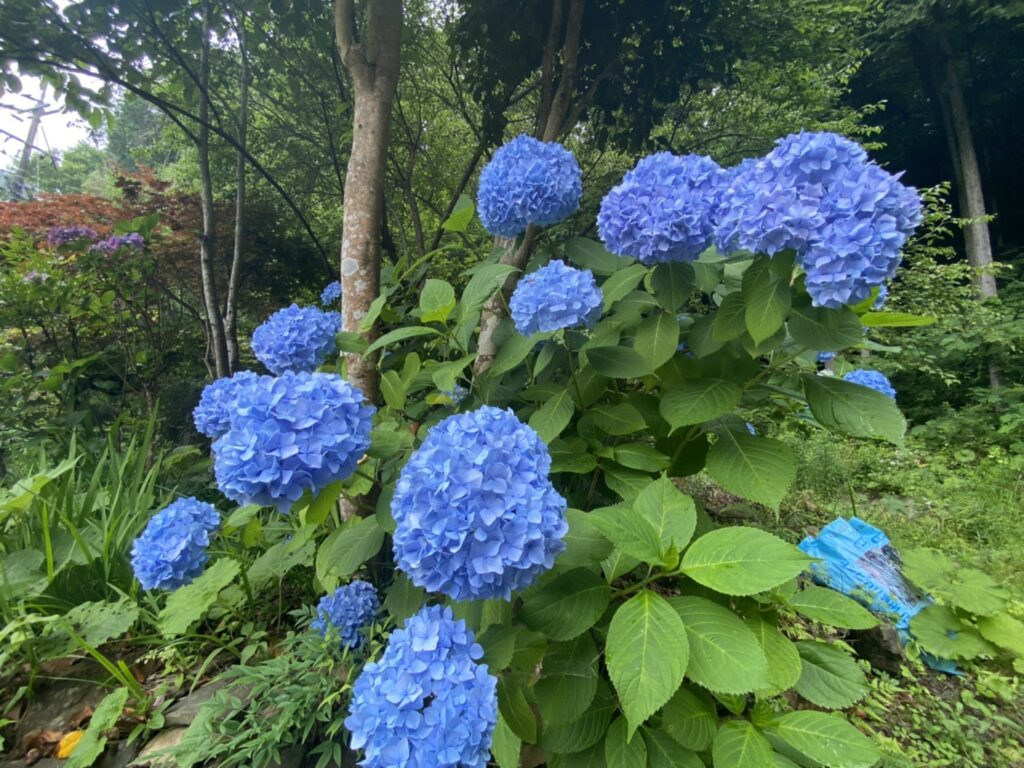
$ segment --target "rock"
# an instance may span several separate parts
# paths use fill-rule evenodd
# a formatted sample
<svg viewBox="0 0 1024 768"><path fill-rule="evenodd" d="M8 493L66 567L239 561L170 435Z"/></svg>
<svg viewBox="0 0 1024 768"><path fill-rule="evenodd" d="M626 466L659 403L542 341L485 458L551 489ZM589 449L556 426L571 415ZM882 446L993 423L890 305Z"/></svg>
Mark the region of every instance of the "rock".
<svg viewBox="0 0 1024 768"><path fill-rule="evenodd" d="M104 753L93 768L127 768L137 756L139 751L137 745L130 745L125 742L118 742L113 744L109 743Z"/></svg>
<svg viewBox="0 0 1024 768"><path fill-rule="evenodd" d="M171 768L174 764L173 758L160 754L175 747L180 743L187 729L186 727L177 727L162 731L158 734L144 746L138 756L130 764L134 766L148 766L152 768Z"/></svg>
<svg viewBox="0 0 1024 768"><path fill-rule="evenodd" d="M214 681L195 690L173 704L164 713L166 726L188 726L193 722L201 706L211 700L215 694L226 685L223 681Z"/></svg>
<svg viewBox="0 0 1024 768"><path fill-rule="evenodd" d="M33 735L47 731L64 732L85 708L94 708L109 690L90 679L56 680L41 688L18 721L12 741L20 749L14 754L24 754ZM68 673L77 676L86 676L103 679L96 665L80 664ZM42 766L43 760L34 764Z"/></svg>
<svg viewBox="0 0 1024 768"><path fill-rule="evenodd" d="M854 649L859 657L868 660L872 667L895 676L899 674L901 665L906 664L906 659L897 629L887 622L883 622L868 630L851 631L847 640Z"/></svg>

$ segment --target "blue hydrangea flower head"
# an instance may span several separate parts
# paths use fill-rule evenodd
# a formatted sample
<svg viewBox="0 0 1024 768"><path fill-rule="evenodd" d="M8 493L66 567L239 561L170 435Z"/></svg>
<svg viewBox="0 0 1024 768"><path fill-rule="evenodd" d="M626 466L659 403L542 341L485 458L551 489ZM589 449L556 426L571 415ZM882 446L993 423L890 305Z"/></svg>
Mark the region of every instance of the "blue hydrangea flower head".
<svg viewBox="0 0 1024 768"><path fill-rule="evenodd" d="M199 403L193 411L193 419L197 430L202 434L215 439L229 429L231 417L235 410L235 404L239 389L255 382L259 379L258 375L249 371L240 371L232 376L219 379L206 386L201 395Z"/></svg>
<svg viewBox="0 0 1024 768"><path fill-rule="evenodd" d="M643 159L603 198L597 220L601 238L609 252L637 258L646 265L672 261L693 261L712 244L718 203L727 175L711 158L697 155L677 156L667 152L660 152Z"/></svg>
<svg viewBox="0 0 1024 768"><path fill-rule="evenodd" d="M333 281L326 286L322 291L320 299L322 304L326 306L332 306L336 304L341 297L342 290L340 281Z"/></svg>
<svg viewBox="0 0 1024 768"><path fill-rule="evenodd" d="M391 507L397 527L392 539L397 565L418 585L432 592L442 592L457 600L500 598L508 600L514 591L527 587L539 574L551 568L557 555L566 548L562 540L567 530L565 499L555 490L548 477L551 461L548 449L533 429L521 423L512 411L488 406L451 416L434 426L400 473Z"/></svg>
<svg viewBox="0 0 1024 768"><path fill-rule="evenodd" d="M222 494L240 504L254 503L276 507L284 513L308 490L315 494L332 482L350 477L369 446L374 408L365 404L362 392L338 375L328 373L286 372L279 377L261 376L256 382L239 389L229 429L213 443L215 477Z"/></svg>
<svg viewBox="0 0 1024 768"><path fill-rule="evenodd" d="M366 664L353 686L353 693L345 726L352 733L351 748L365 751L359 764L365 768L487 768L497 713L497 681L485 664L478 663L484 653L463 621L456 621L450 607L433 606L422 609L391 634L381 660Z"/></svg>
<svg viewBox="0 0 1024 768"><path fill-rule="evenodd" d="M191 497L184 497L178 499L152 517L141 535L133 542L131 554L132 567L136 577L145 589L173 590L189 583L203 571L207 558L208 536L220 526L220 518L214 506Z"/></svg>
<svg viewBox="0 0 1024 768"><path fill-rule="evenodd" d="M888 378L879 371L868 369L857 369L847 373L842 378L846 381L864 386L875 390L894 399L896 398L896 392Z"/></svg>
<svg viewBox="0 0 1024 768"><path fill-rule="evenodd" d="M145 243L144 239L139 233L131 233L122 235L114 235L100 242L93 246L93 250L108 255L113 253L123 248L127 248L133 250L143 250Z"/></svg>
<svg viewBox="0 0 1024 768"><path fill-rule="evenodd" d="M440 393L450 399L453 407L458 407L461 403L469 394L469 390L460 384L456 383L452 390L445 390Z"/></svg>
<svg viewBox="0 0 1024 768"><path fill-rule="evenodd" d="M511 314L517 331L522 335L529 336L537 332L584 326L592 327L600 317L603 297L591 271L572 268L560 260L555 260L540 269L526 275L519 281L510 301Z"/></svg>
<svg viewBox="0 0 1024 768"><path fill-rule="evenodd" d="M252 338L253 353L272 373L279 374L289 371L312 371L324 362L330 354L336 350L336 337L341 329L340 313L321 310L315 307L301 307L293 304L274 313L254 331Z"/></svg>
<svg viewBox="0 0 1024 768"><path fill-rule="evenodd" d="M493 235L512 238L524 232L528 225L549 226L564 220L579 207L582 190L582 176L580 167L572 153L556 142L544 142L523 134L500 147L481 173L478 191L478 210L483 226Z"/></svg>
<svg viewBox="0 0 1024 768"><path fill-rule="evenodd" d="M765 158L745 161L729 175L719 206L716 240L719 250L729 252L739 250L771 254L784 249L794 249L806 274L806 285L815 306L836 308L866 300L873 288L894 275L900 259L900 249L921 219L921 202L917 191L901 184L898 178L871 162L860 145L833 133L802 133L783 137Z"/></svg>
<svg viewBox="0 0 1024 768"><path fill-rule="evenodd" d="M822 351L817 354L817 359L818 363L822 364L826 364L834 360L836 356L836 353L832 351Z"/></svg>
<svg viewBox="0 0 1024 768"><path fill-rule="evenodd" d="M319 601L317 608L317 617L310 626L326 638L331 628L340 634L342 646L353 649L362 645L364 638L361 630L371 624L380 608L380 602L375 588L368 582L361 580L355 580L348 584L337 588L333 594L325 596Z"/></svg>

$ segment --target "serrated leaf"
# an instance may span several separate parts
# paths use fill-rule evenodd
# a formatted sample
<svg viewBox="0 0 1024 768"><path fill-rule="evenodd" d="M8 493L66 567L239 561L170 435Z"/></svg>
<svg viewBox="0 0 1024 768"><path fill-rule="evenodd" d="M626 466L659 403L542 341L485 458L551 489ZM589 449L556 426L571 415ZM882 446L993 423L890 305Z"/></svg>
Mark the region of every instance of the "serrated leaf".
<svg viewBox="0 0 1024 768"><path fill-rule="evenodd" d="M373 517L362 518L354 517L330 534L320 545L316 559L316 568L317 578L327 591L333 591L340 579L349 576L380 550L384 537L384 532Z"/></svg>
<svg viewBox="0 0 1024 768"><path fill-rule="evenodd" d="M578 719L564 724L545 725L539 737L539 745L550 754L569 754L580 753L596 745L603 760L603 746L600 741L607 731L615 706L614 701L609 694L607 683L601 682L592 707Z"/></svg>
<svg viewBox="0 0 1024 768"><path fill-rule="evenodd" d="M746 432L722 430L708 452L706 462L707 471L726 490L777 510L796 474L796 463L791 449L783 442L768 437L753 436Z"/></svg>
<svg viewBox="0 0 1024 768"><path fill-rule="evenodd" d="M642 734L647 747L648 763L649 768L704 768L704 764L695 752L680 748L680 744L664 730L655 730L644 727Z"/></svg>
<svg viewBox="0 0 1024 768"><path fill-rule="evenodd" d="M651 374L654 369L648 359L632 348L619 346L592 347L586 351L587 363L598 373L609 378L620 379L639 378Z"/></svg>
<svg viewBox="0 0 1024 768"><path fill-rule="evenodd" d="M655 472L667 469L669 462L669 457L649 445L639 443L629 443L613 446L611 450L612 458L618 463L626 467L646 472Z"/></svg>
<svg viewBox="0 0 1024 768"><path fill-rule="evenodd" d="M630 293L647 272L647 268L639 264L633 264L625 268L618 270L607 278L600 286L603 298L603 312L607 312L615 303Z"/></svg>
<svg viewBox="0 0 1024 768"><path fill-rule="evenodd" d="M641 516L632 514L628 507L617 506L597 509L590 512L590 520L619 550L644 562L654 565L662 565L662 555L668 548L663 546L660 534L647 519Z"/></svg>
<svg viewBox="0 0 1024 768"><path fill-rule="evenodd" d="M737 291L727 295L713 316L713 320L710 327L710 335L713 340L719 342L726 342L736 338L746 332L746 305L745 300L741 292Z"/></svg>
<svg viewBox="0 0 1024 768"><path fill-rule="evenodd" d="M796 593L786 601L788 606L799 613L815 621L831 626L847 629L870 629L879 623L878 619L853 599L831 589L811 585Z"/></svg>
<svg viewBox="0 0 1024 768"><path fill-rule="evenodd" d="M454 289L447 281L428 277L420 294L419 305L421 312L420 320L425 323L432 322L446 322L457 303Z"/></svg>
<svg viewBox="0 0 1024 768"><path fill-rule="evenodd" d="M645 488L633 502L633 509L650 524L660 539L663 553L674 546L677 551L682 551L692 538L696 525L696 510L693 500L684 494L666 477L662 477Z"/></svg>
<svg viewBox="0 0 1024 768"><path fill-rule="evenodd" d="M883 439L893 443L901 443L906 429L906 421L892 398L867 387L832 377L805 374L802 378L804 391L813 416L825 427L850 436Z"/></svg>
<svg viewBox="0 0 1024 768"><path fill-rule="evenodd" d="M694 381L683 381L662 395L659 406L659 412L674 431L680 427L697 424L717 418L733 410L739 404L743 391L735 384L721 379L707 378Z"/></svg>
<svg viewBox="0 0 1024 768"><path fill-rule="evenodd" d="M1009 592L985 573L975 569L961 567L938 550L927 548L920 548L902 552L904 573L909 580L936 598L941 603L948 604L978 615L993 615L1003 610L1009 597Z"/></svg>
<svg viewBox="0 0 1024 768"><path fill-rule="evenodd" d="M381 393L387 406L399 411L405 408L406 397L403 383L397 371L389 370L381 376L380 381Z"/></svg>
<svg viewBox="0 0 1024 768"><path fill-rule="evenodd" d="M835 309L808 306L795 308L788 318L789 332L797 343L811 350L820 351L837 351L860 343L863 335L860 319L848 308Z"/></svg>
<svg viewBox="0 0 1024 768"><path fill-rule="evenodd" d="M95 648L120 637L130 630L138 619L140 611L138 606L133 600L123 599L117 602L90 602L82 603L70 609L62 618L71 625L75 633L89 645Z"/></svg>
<svg viewBox="0 0 1024 768"><path fill-rule="evenodd" d="M491 749L494 760L500 768L520 768L520 755L522 742L505 721L503 717L499 714L493 735Z"/></svg>
<svg viewBox="0 0 1024 768"><path fill-rule="evenodd" d="M773 751L769 742L752 724L744 720L731 720L722 725L716 734L712 748L712 757L715 768L763 768L771 764Z"/></svg>
<svg viewBox="0 0 1024 768"><path fill-rule="evenodd" d="M475 210L474 203L468 195L460 194L450 216L442 222L442 229L451 232L464 232L467 228L474 214Z"/></svg>
<svg viewBox="0 0 1024 768"><path fill-rule="evenodd" d="M604 472L604 479L609 488L625 501L632 501L651 481L650 475L640 471L626 468L611 462L602 462L601 466Z"/></svg>
<svg viewBox="0 0 1024 768"><path fill-rule="evenodd" d="M506 677L499 680L497 690L499 711L501 716L514 734L527 743L535 743L537 739L537 724L536 717L525 696L523 686L513 678Z"/></svg>
<svg viewBox="0 0 1024 768"><path fill-rule="evenodd" d="M670 312L675 312L689 297L695 289L695 273L692 265L682 262L666 262L655 265L650 280L651 291L660 305Z"/></svg>
<svg viewBox="0 0 1024 768"><path fill-rule="evenodd" d="M680 596L667 599L669 603L679 614L685 627L690 649L690 656L686 674L688 678L710 690L723 693L747 693L767 687L768 662L753 633L735 613L707 599L694 596Z"/></svg>
<svg viewBox="0 0 1024 768"><path fill-rule="evenodd" d="M570 421L575 410L575 406L569 390L564 390L550 399L537 411L532 415L529 421L529 426L534 429L545 443L549 443L563 431Z"/></svg>
<svg viewBox="0 0 1024 768"><path fill-rule="evenodd" d="M869 692L863 673L849 654L834 645L818 641L801 641L796 644L802 661L801 675L795 687L799 694L813 704L828 709L844 709L863 699Z"/></svg>
<svg viewBox="0 0 1024 768"><path fill-rule="evenodd" d="M522 363L530 354L540 340L550 334L538 334L528 337L523 336L517 333L512 333L502 345L491 367L488 371L489 375L497 376L512 370Z"/></svg>
<svg viewBox="0 0 1024 768"><path fill-rule="evenodd" d="M597 241L587 238L574 238L565 243L565 254L569 260L582 267L589 269L596 274L603 275L609 275L622 269L633 263L632 259L621 257L610 253Z"/></svg>
<svg viewBox="0 0 1024 768"><path fill-rule="evenodd" d="M425 602L426 598L426 591L413 584L411 580L403 573L396 571L394 581L388 591L384 601L384 607L396 625L401 625L403 621L416 613Z"/></svg>
<svg viewBox="0 0 1024 768"><path fill-rule="evenodd" d="M776 625L765 617L758 615L746 617L744 621L754 634L767 659L768 665L767 677L769 686L756 692L760 695L770 696L790 689L798 682L801 672L802 662L796 645L779 630Z"/></svg>
<svg viewBox="0 0 1024 768"><path fill-rule="evenodd" d="M718 719L714 703L705 693L695 691L684 685L662 709L662 727L674 740L687 749L698 752L708 749L711 745L718 727Z"/></svg>
<svg viewBox="0 0 1024 768"><path fill-rule="evenodd" d="M976 623L979 633L987 640L1019 657L1024 658L1024 623L1004 613L1000 613L993 616L987 616L979 617Z"/></svg>
<svg viewBox="0 0 1024 768"><path fill-rule="evenodd" d="M702 536L691 545L683 557L681 570L695 581L724 594L741 596L754 594L768 590L800 574L813 559L796 547L767 532L754 528L737 526L717 529Z"/></svg>
<svg viewBox="0 0 1024 768"><path fill-rule="evenodd" d="M234 580L240 571L240 564L234 559L223 557L216 561L191 583L179 588L170 594L165 605L158 617L158 624L161 634L170 637L182 634L188 630L191 625L198 621L215 602L220 591Z"/></svg>
<svg viewBox="0 0 1024 768"><path fill-rule="evenodd" d="M779 714L771 729L786 743L804 755L828 768L871 768L882 756L871 740L840 715L807 710Z"/></svg>
<svg viewBox="0 0 1024 768"><path fill-rule="evenodd" d="M771 337L782 327L790 308L791 294L789 285L786 281L773 277L770 271L765 270L760 278L753 281L749 286L745 274L743 284L743 293L745 301L744 319L747 331L757 344Z"/></svg>
<svg viewBox="0 0 1024 768"><path fill-rule="evenodd" d="M543 633L552 640L570 640L591 627L606 609L611 597L611 588L598 576L585 568L577 568L560 575L538 587L530 589L524 594L520 618L529 627Z"/></svg>
<svg viewBox="0 0 1024 768"><path fill-rule="evenodd" d="M628 435L645 429L646 423L640 412L633 406L627 403L621 403L614 405L600 405L589 411L595 425L609 435L618 436Z"/></svg>
<svg viewBox="0 0 1024 768"><path fill-rule="evenodd" d="M647 768L647 751L646 744L643 738L633 738L634 729L628 729L626 718L617 718L611 724L605 737L604 746L606 764L618 768Z"/></svg>
<svg viewBox="0 0 1024 768"><path fill-rule="evenodd" d="M951 609L942 605L931 605L922 610L910 619L910 631L919 644L928 652L941 658L970 660L975 658L995 655L995 648L968 625L961 621Z"/></svg>
<svg viewBox="0 0 1024 768"><path fill-rule="evenodd" d="M559 566L588 566L605 558L611 553L613 545L601 532L591 519L589 514L577 509L568 509L566 513L569 529L563 540L567 547L558 558Z"/></svg>
<svg viewBox="0 0 1024 768"><path fill-rule="evenodd" d="M551 645L544 657L541 676L533 686L533 690L543 722L547 724L565 723L580 717L592 704L598 685L598 674L597 669L598 651L589 633L584 632L572 640Z"/></svg>
<svg viewBox="0 0 1024 768"><path fill-rule="evenodd" d="M686 632L680 616L664 598L648 590L643 590L618 608L610 623L605 650L605 658L609 674L628 722L628 738L632 739L637 727L667 702L679 687L686 671L689 649Z"/></svg>
<svg viewBox="0 0 1024 768"><path fill-rule="evenodd" d="M634 348L644 355L655 369L667 362L676 353L679 342L679 324L674 314L664 313L659 313L644 320L636 331L634 342Z"/></svg>
<svg viewBox="0 0 1024 768"><path fill-rule="evenodd" d="M441 334L435 329L423 326L410 326L397 329L385 334L369 345L363 353L364 357L368 356L377 350L389 345L417 337L432 335L436 336Z"/></svg>

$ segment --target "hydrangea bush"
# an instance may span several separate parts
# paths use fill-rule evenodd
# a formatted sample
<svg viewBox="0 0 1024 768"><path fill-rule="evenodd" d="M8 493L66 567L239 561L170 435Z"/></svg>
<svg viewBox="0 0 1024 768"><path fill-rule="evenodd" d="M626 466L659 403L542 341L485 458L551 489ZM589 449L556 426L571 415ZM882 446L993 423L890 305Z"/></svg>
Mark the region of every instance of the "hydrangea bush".
<svg viewBox="0 0 1024 768"><path fill-rule="evenodd" d="M896 398L896 392L888 378L882 373L876 370L864 369L856 369L844 374L843 380L869 388L894 399Z"/></svg>
<svg viewBox="0 0 1024 768"><path fill-rule="evenodd" d="M776 511L796 475L795 457L773 434L773 423L800 413L803 427L899 443L907 426L889 392L819 370L819 355L872 348L862 328L929 322L871 307L918 218L918 197L850 141L830 134L799 134L781 139L770 153L722 171L710 158L657 155L640 161L602 201L598 224L607 249L589 238L545 239L539 267L523 277L495 337L501 350L473 372L480 309L515 271L503 262L472 265L461 298L445 280L387 287L373 317L410 319L370 342L356 334L337 334L346 356L380 352L381 402L377 411L337 373L290 372L294 359L307 369L320 363L320 323L292 322L299 308L287 309L279 330L253 346L272 351L269 375L225 395L228 429L213 443L217 483L229 500L292 511L261 531L270 548L250 569L258 574L310 564L322 600L313 629L337 628L354 646L346 727L361 766L520 766L524 756L553 766L735 765L818 764L838 768L868 768L880 757L870 741L834 710L847 710L869 692L861 670L841 644L793 637L781 615L863 630L878 620L849 597L809 590L807 556L789 542L751 526L718 526L675 481L704 470L722 489ZM561 220L578 206L579 167L564 148L520 136L501 149L481 176L477 210L488 231L508 237ZM249 528L257 511L244 505L228 518ZM383 599L372 637L355 629L377 612L376 589ZM342 495L358 513L343 521L334 504ZM466 230L462 216L445 223L448 231Z"/></svg>

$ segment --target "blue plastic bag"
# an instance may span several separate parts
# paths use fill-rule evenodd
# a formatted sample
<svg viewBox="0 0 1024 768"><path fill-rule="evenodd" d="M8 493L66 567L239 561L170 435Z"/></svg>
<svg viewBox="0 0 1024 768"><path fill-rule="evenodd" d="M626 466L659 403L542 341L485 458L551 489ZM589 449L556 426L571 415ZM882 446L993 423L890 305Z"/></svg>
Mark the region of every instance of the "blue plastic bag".
<svg viewBox="0 0 1024 768"><path fill-rule="evenodd" d="M853 516L849 521L840 517L822 529L817 537L807 537L798 546L804 553L821 560L810 565L810 574L814 581L855 599L872 612L892 619L904 644L910 639L910 619L933 602L931 598L918 592L903 576L901 558L883 531ZM932 668L952 674L958 673L955 663L922 653L922 660Z"/></svg>

